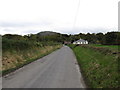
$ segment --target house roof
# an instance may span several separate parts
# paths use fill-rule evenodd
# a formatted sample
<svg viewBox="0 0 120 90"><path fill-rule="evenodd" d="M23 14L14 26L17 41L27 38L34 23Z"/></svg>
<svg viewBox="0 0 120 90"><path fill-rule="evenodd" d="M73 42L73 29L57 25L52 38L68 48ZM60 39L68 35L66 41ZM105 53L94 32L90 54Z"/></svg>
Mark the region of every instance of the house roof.
<svg viewBox="0 0 120 90"><path fill-rule="evenodd" d="M86 40L80 39L76 41L74 42L86 42Z"/></svg>

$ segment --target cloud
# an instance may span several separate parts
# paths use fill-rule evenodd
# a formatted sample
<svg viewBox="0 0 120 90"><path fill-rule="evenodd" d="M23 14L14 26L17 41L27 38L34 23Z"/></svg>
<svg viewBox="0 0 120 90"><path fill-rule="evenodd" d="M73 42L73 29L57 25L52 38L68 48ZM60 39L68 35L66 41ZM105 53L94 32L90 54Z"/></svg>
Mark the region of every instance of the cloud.
<svg viewBox="0 0 120 90"><path fill-rule="evenodd" d="M0 33L4 34L9 33L13 34L11 33L21 34L36 33L42 31L53 31L57 32L70 34L83 33L91 33L104 32L118 30L117 28L113 28L113 27L117 27L118 16L118 6L117 8L118 2L120 0L81 0L80 2L80 6L77 19L75 25L73 24L74 22L76 11L78 3L78 0L2 0L0 2ZM75 26L75 27L73 30L72 27Z"/></svg>
<svg viewBox="0 0 120 90"><path fill-rule="evenodd" d="M39 30L25 30L21 33L28 34L35 34L41 31Z"/></svg>
<svg viewBox="0 0 120 90"><path fill-rule="evenodd" d="M95 28L91 27L92 28L88 27L90 28L83 28L85 27L81 28L77 27L77 28L72 29L74 28L60 28L55 30L62 33L73 34L86 33L101 33L99 32L105 33L113 31L118 31L118 29L116 28L103 28L99 27Z"/></svg>
<svg viewBox="0 0 120 90"><path fill-rule="evenodd" d="M0 26L3 27L22 27L35 26L47 26L53 24L47 21L43 21L41 22L0 22Z"/></svg>
<svg viewBox="0 0 120 90"><path fill-rule="evenodd" d="M5 34L9 34L7 33L12 34L19 34L23 35L30 34L34 34L38 33L42 31L52 31L60 33L69 34L74 34L85 33L89 33L87 32L92 33L97 33L101 32L104 33L112 31L118 31L118 30L115 26L114 28L110 28L96 27L97 28L89 27L84 28L86 27L84 27L80 28L82 27L77 27L71 28L73 27L69 28L71 27L55 27L51 25L45 26L33 26L35 25L31 26L27 25L29 26L23 27L1 27L0 25L0 34L4 35Z"/></svg>

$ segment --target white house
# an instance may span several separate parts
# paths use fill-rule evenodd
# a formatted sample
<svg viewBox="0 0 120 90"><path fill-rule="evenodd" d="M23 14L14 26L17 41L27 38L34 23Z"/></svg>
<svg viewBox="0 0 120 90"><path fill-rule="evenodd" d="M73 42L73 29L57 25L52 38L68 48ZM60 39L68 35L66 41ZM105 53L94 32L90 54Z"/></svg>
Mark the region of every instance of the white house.
<svg viewBox="0 0 120 90"><path fill-rule="evenodd" d="M80 39L78 40L73 42L73 44L88 44L88 41L86 40Z"/></svg>

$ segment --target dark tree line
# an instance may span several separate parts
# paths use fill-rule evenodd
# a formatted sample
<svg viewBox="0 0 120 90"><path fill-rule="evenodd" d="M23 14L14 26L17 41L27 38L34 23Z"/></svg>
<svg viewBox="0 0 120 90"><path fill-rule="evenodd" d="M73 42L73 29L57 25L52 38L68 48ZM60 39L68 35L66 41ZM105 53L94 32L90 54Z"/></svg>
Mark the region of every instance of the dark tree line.
<svg viewBox="0 0 120 90"><path fill-rule="evenodd" d="M102 33L96 33L98 34L92 33L93 34L88 33L86 34L80 33L76 35L70 35L70 39L72 42L77 40L81 38L81 39L85 39L86 40L91 44L98 44L111 45L120 45L120 32L108 32L104 34Z"/></svg>
<svg viewBox="0 0 120 90"><path fill-rule="evenodd" d="M108 32L104 34L102 33L91 33L93 34L87 33L88 34L81 33L74 35L60 34L61 33L51 32L42 32L42 35L41 33L35 34L30 34L22 36L21 35L17 35L7 34L2 36L4 42L4 39L7 39L17 41L17 40L21 41L25 41L38 42L52 42L50 41L55 42L64 43L64 41L74 42L75 41L81 38L81 39L85 39L86 40L91 44L99 44L114 45L120 45L120 32Z"/></svg>

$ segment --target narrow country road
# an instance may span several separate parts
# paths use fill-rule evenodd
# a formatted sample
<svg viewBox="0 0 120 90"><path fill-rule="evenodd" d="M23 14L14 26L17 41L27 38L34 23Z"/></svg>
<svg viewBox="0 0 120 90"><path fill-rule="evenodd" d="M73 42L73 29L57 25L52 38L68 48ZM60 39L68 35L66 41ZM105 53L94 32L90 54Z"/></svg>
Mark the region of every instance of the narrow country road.
<svg viewBox="0 0 120 90"><path fill-rule="evenodd" d="M69 47L65 46L62 47L62 48L36 61L32 62L32 63L27 65L12 73L2 78L3 88L85 88L85 84L84 83L80 72L78 67L76 59L72 51Z"/></svg>

